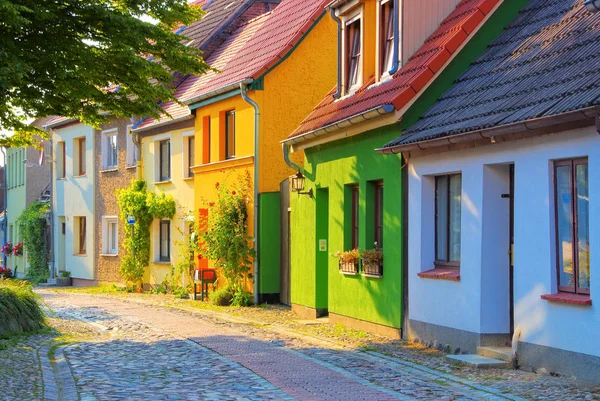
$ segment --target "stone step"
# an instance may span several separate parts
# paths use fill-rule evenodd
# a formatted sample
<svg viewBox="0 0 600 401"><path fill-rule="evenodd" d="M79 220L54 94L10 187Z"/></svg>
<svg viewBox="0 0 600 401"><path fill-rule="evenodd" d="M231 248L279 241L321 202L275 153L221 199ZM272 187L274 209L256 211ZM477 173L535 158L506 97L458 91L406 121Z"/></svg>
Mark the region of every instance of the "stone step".
<svg viewBox="0 0 600 401"><path fill-rule="evenodd" d="M477 353L478 355L490 358L501 360L510 363L513 361L512 348L510 347L488 346L484 347L477 347Z"/></svg>
<svg viewBox="0 0 600 401"><path fill-rule="evenodd" d="M469 354L465 355L446 355L446 361L453 364L462 365L472 367L479 369L498 368L496 369L510 368L510 363L500 360L486 357L478 355Z"/></svg>

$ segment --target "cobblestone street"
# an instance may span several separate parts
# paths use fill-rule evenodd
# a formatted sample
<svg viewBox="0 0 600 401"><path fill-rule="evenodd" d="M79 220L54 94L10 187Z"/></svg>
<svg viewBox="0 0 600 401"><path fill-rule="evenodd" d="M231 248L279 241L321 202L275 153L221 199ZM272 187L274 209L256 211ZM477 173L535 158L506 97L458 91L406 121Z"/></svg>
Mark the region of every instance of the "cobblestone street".
<svg viewBox="0 0 600 401"><path fill-rule="evenodd" d="M84 341L77 341L60 348L66 362L66 371L74 380L60 380L58 390L45 393L45 400L66 399L97 400L396 400L454 400L597 399L590 393L569 393L568 388L559 386L551 393L546 392L537 397L532 384L530 397L520 397L509 391L510 386L498 387L485 385L417 363L372 352L362 352L311 339L253 325L242 325L215 319L201 313L194 313L97 296L40 291L48 306L64 321L91 328L94 334ZM22 399L39 399L32 394ZM44 376L46 391L48 386Z"/></svg>

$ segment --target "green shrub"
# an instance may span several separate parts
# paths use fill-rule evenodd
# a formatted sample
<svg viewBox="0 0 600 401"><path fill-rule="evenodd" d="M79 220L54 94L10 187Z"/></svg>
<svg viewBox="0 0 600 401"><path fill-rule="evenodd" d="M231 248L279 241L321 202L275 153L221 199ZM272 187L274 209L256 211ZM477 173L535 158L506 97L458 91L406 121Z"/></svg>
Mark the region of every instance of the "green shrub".
<svg viewBox="0 0 600 401"><path fill-rule="evenodd" d="M238 306L245 307L252 306L253 304L253 297L252 293L242 289L240 289L234 293L231 303L232 306Z"/></svg>
<svg viewBox="0 0 600 401"><path fill-rule="evenodd" d="M223 288L210 293L209 296L210 302L214 305L223 306L227 306L231 305L234 296L233 292L231 288Z"/></svg>
<svg viewBox="0 0 600 401"><path fill-rule="evenodd" d="M177 287L173 292L174 297L178 299L189 299L189 297L190 289L186 287L180 286L181 287Z"/></svg>
<svg viewBox="0 0 600 401"><path fill-rule="evenodd" d="M12 334L21 333L41 329L45 323L45 315L41 308L39 296L32 291L32 287L27 282L15 280L0 280L0 337L6 337Z"/></svg>

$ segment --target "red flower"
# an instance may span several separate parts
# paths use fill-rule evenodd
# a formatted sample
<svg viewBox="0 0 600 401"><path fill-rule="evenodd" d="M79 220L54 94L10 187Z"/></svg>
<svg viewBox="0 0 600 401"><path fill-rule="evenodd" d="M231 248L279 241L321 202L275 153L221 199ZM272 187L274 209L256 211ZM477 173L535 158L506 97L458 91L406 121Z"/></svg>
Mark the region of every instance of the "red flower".
<svg viewBox="0 0 600 401"><path fill-rule="evenodd" d="M210 202L209 205L211 207L215 205L215 203L214 202Z"/></svg>
<svg viewBox="0 0 600 401"><path fill-rule="evenodd" d="M236 191L234 191L236 190L232 191L232 195L236 195Z"/></svg>
<svg viewBox="0 0 600 401"><path fill-rule="evenodd" d="M220 185L220 183L218 182L216 182L215 187L216 188L218 189Z"/></svg>

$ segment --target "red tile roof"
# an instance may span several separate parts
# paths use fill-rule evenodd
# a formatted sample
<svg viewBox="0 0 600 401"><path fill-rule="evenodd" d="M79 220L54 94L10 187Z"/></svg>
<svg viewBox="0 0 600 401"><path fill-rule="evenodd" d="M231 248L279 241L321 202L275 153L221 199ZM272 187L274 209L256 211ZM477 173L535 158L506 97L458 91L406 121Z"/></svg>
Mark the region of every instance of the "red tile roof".
<svg viewBox="0 0 600 401"><path fill-rule="evenodd" d="M238 53L253 36L263 25L270 15L266 14L251 21L234 32L220 47L216 49L206 61L212 67L218 70L222 70ZM182 106L173 101L170 101L161 106L165 112L171 115L172 119L166 116L162 119L157 120L151 117L146 118L141 124L134 128L136 131L148 129L163 124L167 124L191 115L188 106ZM178 99L182 99L190 97L206 84L219 75L218 72L210 71L205 74L200 76L190 76L178 87L174 95Z"/></svg>
<svg viewBox="0 0 600 401"><path fill-rule="evenodd" d="M324 9L329 0L284 0L271 13L267 23L253 36L239 52L234 59L223 68L222 72L209 81L199 85L194 82L192 84L196 90L180 99L184 102L188 102L217 90L243 81L249 78L256 79L266 72L287 55L325 11Z"/></svg>
<svg viewBox="0 0 600 401"><path fill-rule="evenodd" d="M363 86L352 95L336 101L333 97L338 88L333 89L289 137L293 138L307 133L312 132L366 112L387 105L393 105L396 110L400 110L404 106L423 88L451 57L467 38L481 23L500 0L462 0L448 17L444 19L438 28L415 53L393 76L390 80L375 86L373 76L367 79Z"/></svg>

